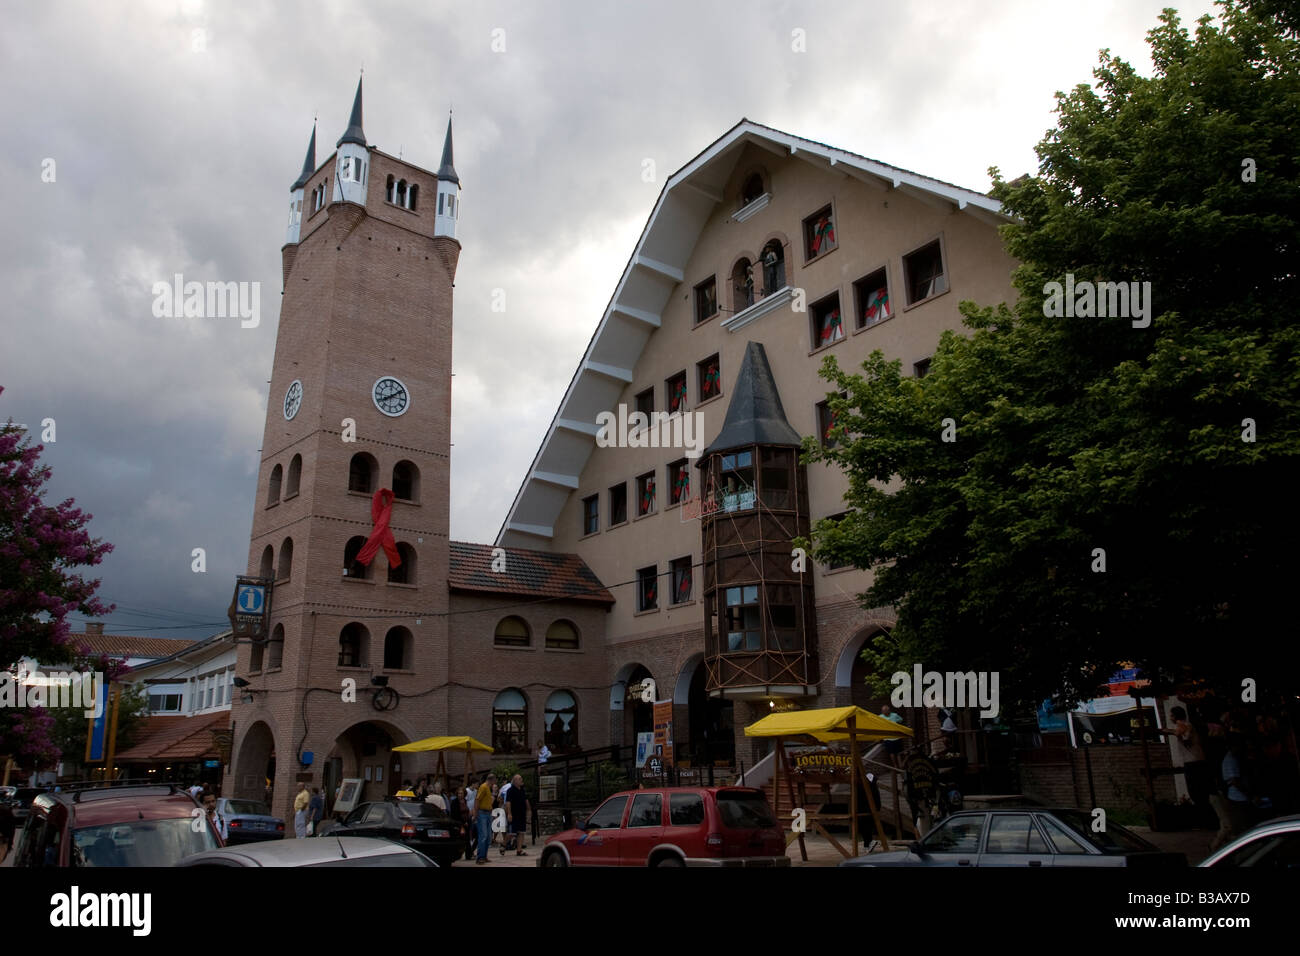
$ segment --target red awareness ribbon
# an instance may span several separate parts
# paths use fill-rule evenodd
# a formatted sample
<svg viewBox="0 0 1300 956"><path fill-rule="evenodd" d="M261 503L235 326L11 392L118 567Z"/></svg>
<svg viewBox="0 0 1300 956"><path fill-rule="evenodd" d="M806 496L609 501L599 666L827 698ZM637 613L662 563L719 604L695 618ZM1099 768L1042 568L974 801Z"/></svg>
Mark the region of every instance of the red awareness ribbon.
<svg viewBox="0 0 1300 956"><path fill-rule="evenodd" d="M373 529L369 538L355 559L365 567L369 565L382 546L391 569L400 566L401 560L394 538L389 526L394 498L394 493L388 489L379 489L372 498L372 513Z"/></svg>

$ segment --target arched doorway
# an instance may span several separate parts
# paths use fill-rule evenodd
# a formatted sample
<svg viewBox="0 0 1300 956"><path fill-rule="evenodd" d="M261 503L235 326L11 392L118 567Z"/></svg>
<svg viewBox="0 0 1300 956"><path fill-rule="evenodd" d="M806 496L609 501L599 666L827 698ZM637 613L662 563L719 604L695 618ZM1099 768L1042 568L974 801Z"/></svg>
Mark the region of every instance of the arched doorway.
<svg viewBox="0 0 1300 956"><path fill-rule="evenodd" d="M688 720L690 736L691 761L697 766L706 766L718 763L734 764L735 756L734 706L732 700L710 697L706 685L706 672L701 655L691 675L688 694Z"/></svg>
<svg viewBox="0 0 1300 956"><path fill-rule="evenodd" d="M654 727L653 710L653 701L643 701L641 694L633 692L645 679L654 679L651 673L644 665L634 664L624 680L623 689L624 696L622 745L635 746L638 733L653 732ZM662 692L656 692L656 697L662 696Z"/></svg>
<svg viewBox="0 0 1300 956"><path fill-rule="evenodd" d="M381 800L396 793L405 778L414 778L413 765L404 767L403 759L410 761L416 755L393 753L392 748L406 742L406 735L391 725L364 720L349 727L337 736L323 768L323 782L325 789L327 807L332 807L335 790L344 778L359 778L363 780L361 802Z"/></svg>
<svg viewBox="0 0 1300 956"><path fill-rule="evenodd" d="M266 722L256 721L249 729L242 740L235 765L237 769L234 792L225 795L271 804L270 788L275 778L275 747L273 734Z"/></svg>

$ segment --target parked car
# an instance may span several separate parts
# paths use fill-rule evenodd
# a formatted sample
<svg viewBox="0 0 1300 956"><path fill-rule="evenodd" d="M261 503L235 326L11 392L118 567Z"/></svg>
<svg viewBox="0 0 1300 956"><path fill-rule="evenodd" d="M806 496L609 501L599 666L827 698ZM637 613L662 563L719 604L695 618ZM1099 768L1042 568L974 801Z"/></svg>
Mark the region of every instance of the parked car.
<svg viewBox="0 0 1300 956"><path fill-rule="evenodd" d="M220 847L221 840L192 796L173 784L136 784L78 789L69 788L59 793L41 793L34 799L24 829L16 841L13 857L15 867L74 866L82 867L169 866L190 854Z"/></svg>
<svg viewBox="0 0 1300 956"><path fill-rule="evenodd" d="M1282 869L1300 870L1300 815L1291 815L1273 819L1257 826L1213 853L1199 864L1200 867Z"/></svg>
<svg viewBox="0 0 1300 956"><path fill-rule="evenodd" d="M407 846L431 857L441 865L448 866L463 855L464 847L459 835L459 827L448 815L431 804L413 801L382 801L362 804L349 813L342 823L329 821L322 824L320 836L382 837Z"/></svg>
<svg viewBox="0 0 1300 956"><path fill-rule="evenodd" d="M176 866L193 867L437 867L438 863L411 847L385 839L348 836L332 836L320 839L267 841L204 851L182 859Z"/></svg>
<svg viewBox="0 0 1300 956"><path fill-rule="evenodd" d="M48 791L46 787L13 787L12 793L8 796L7 801L15 817L17 824L21 826L29 813L32 801L39 795Z"/></svg>
<svg viewBox="0 0 1300 956"><path fill-rule="evenodd" d="M260 801L232 798L217 798L217 811L225 818L227 826L226 845L284 839L286 831L285 821L273 815L269 807Z"/></svg>
<svg viewBox="0 0 1300 956"><path fill-rule="evenodd" d="M992 810L969 810L951 814L922 839L900 850L863 855L841 862L840 867L911 866L1024 867L1186 867L1184 854L1165 852L1120 825L1108 823L1103 832L1094 832L1092 815L1084 810L1028 807L1000 808Z"/></svg>
<svg viewBox="0 0 1300 956"><path fill-rule="evenodd" d="M742 787L669 787L623 791L608 798L581 825L548 838L537 863L541 866L653 866L672 867L695 866L752 867L789 866L784 834L761 790Z"/></svg>

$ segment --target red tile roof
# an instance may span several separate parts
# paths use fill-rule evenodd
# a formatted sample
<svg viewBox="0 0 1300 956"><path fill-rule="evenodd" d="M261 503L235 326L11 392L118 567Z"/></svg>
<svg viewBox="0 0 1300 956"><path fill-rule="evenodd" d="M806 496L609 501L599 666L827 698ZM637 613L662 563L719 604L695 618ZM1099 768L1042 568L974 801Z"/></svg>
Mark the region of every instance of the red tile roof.
<svg viewBox="0 0 1300 956"><path fill-rule="evenodd" d="M216 758L220 755L209 731L228 729L230 725L230 710L195 716L155 716L146 718L136 742L133 746L116 754L116 763L155 761L188 761Z"/></svg>
<svg viewBox="0 0 1300 956"><path fill-rule="evenodd" d="M497 572L492 570L494 546L452 541L450 547L449 588L453 591L490 593L539 598L555 598L611 605L615 599L586 564L578 555L547 552L505 547L505 571Z"/></svg>
<svg viewBox="0 0 1300 956"><path fill-rule="evenodd" d="M69 635L72 641L86 646L94 653L103 653L115 658L124 659L134 657L158 659L171 656L200 642L189 639L174 639L121 635L98 635L75 632Z"/></svg>

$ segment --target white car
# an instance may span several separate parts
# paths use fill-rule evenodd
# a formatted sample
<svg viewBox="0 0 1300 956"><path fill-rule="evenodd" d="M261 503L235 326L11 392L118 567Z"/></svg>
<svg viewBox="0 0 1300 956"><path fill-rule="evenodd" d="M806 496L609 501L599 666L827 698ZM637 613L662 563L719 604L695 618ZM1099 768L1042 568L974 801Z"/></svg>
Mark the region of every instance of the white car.
<svg viewBox="0 0 1300 956"><path fill-rule="evenodd" d="M1300 871L1300 815L1291 815L1270 820L1257 826L1218 850L1200 863L1199 867L1282 869Z"/></svg>

